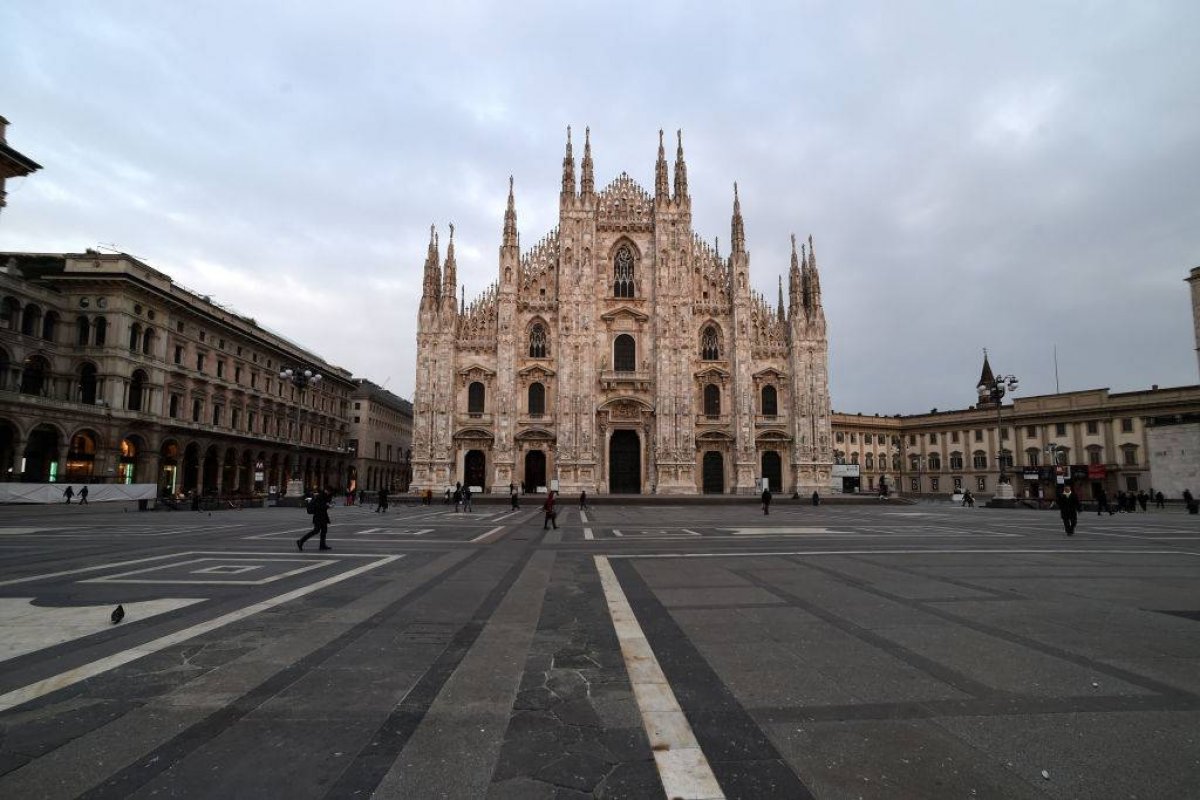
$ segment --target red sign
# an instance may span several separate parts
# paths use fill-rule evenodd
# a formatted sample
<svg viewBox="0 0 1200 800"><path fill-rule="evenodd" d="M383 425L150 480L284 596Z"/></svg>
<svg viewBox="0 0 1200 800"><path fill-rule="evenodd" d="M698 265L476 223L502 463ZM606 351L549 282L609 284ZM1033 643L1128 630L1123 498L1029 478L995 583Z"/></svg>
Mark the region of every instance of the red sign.
<svg viewBox="0 0 1200 800"><path fill-rule="evenodd" d="M1100 464L1088 465L1088 478L1091 480L1102 480L1106 478L1106 465Z"/></svg>

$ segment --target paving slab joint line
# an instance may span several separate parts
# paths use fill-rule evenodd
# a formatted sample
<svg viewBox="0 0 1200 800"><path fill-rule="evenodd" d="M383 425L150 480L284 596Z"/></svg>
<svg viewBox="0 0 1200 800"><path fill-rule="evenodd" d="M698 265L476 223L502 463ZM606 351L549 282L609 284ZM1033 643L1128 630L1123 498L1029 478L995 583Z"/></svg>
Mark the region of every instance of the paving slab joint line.
<svg viewBox="0 0 1200 800"><path fill-rule="evenodd" d="M594 559L615 631L664 791L668 798L684 800L724 800L725 796L646 638L607 558L597 555Z"/></svg>

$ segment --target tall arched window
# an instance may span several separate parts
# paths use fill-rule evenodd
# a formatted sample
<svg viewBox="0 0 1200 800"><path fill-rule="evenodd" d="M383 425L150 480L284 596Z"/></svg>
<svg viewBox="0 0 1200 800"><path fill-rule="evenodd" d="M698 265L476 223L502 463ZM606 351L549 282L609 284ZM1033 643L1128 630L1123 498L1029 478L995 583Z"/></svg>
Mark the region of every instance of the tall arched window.
<svg viewBox="0 0 1200 800"><path fill-rule="evenodd" d="M705 385L704 390L704 414L711 417L719 416L721 412L720 409L721 404L720 391L719 387L715 384L710 383Z"/></svg>
<svg viewBox="0 0 1200 800"><path fill-rule="evenodd" d="M720 360L720 343L718 333L716 327L712 325L708 325L702 330L700 346L702 360Z"/></svg>
<svg viewBox="0 0 1200 800"><path fill-rule="evenodd" d="M543 384L539 382L535 382L529 386L528 393L528 407L530 416L540 416L545 413L545 388Z"/></svg>
<svg viewBox="0 0 1200 800"><path fill-rule="evenodd" d="M144 396L148 380L145 372L141 370L135 370L131 377L127 405L128 410L139 411L143 410L144 404Z"/></svg>
<svg viewBox="0 0 1200 800"><path fill-rule="evenodd" d="M147 327L143 335L142 348L142 353L151 356L155 340L155 332L153 328Z"/></svg>
<svg viewBox="0 0 1200 800"><path fill-rule="evenodd" d="M57 312L51 311L46 313L43 321L41 338L47 341L54 341L57 330L58 315Z"/></svg>
<svg viewBox="0 0 1200 800"><path fill-rule="evenodd" d="M530 332L529 339L529 356L532 358L546 358L548 354L547 340L545 328L542 324L538 323L533 326Z"/></svg>
<svg viewBox="0 0 1200 800"><path fill-rule="evenodd" d="M475 414L480 414L484 413L485 401L485 388L483 383L477 381L471 383L468 388L468 413Z"/></svg>
<svg viewBox="0 0 1200 800"><path fill-rule="evenodd" d="M939 453L934 452L929 455L928 464L930 470L941 470L942 467L941 462L941 457Z"/></svg>
<svg viewBox="0 0 1200 800"><path fill-rule="evenodd" d="M21 376L20 392L24 394L39 395L48 395L49 391L50 367L46 359L38 355L33 355L26 358Z"/></svg>
<svg viewBox="0 0 1200 800"><path fill-rule="evenodd" d="M97 345L103 345L106 343L107 321L105 317L97 317L95 321L95 334L94 343Z"/></svg>
<svg viewBox="0 0 1200 800"><path fill-rule="evenodd" d="M79 402L89 405L95 405L97 398L97 369L93 364L87 363L82 366L80 370L80 387Z"/></svg>
<svg viewBox="0 0 1200 800"><path fill-rule="evenodd" d="M631 298L635 297L634 271L635 261L630 248L626 245L622 245L618 250L614 259L614 297L623 298Z"/></svg>
<svg viewBox="0 0 1200 800"><path fill-rule="evenodd" d="M772 417L777 415L777 392L775 386L767 385L762 388L761 397L761 413L765 416Z"/></svg>
<svg viewBox="0 0 1200 800"><path fill-rule="evenodd" d="M142 328L140 324L135 323L130 329L128 349L136 353L140 349Z"/></svg>
<svg viewBox="0 0 1200 800"><path fill-rule="evenodd" d="M42 319L42 312L39 306L32 304L28 304L24 309L22 315L22 324L21 331L23 335L33 336L37 335L40 331Z"/></svg>
<svg viewBox="0 0 1200 800"><path fill-rule="evenodd" d="M10 296L5 298L0 305L0 328L11 330L15 328L19 314L20 308L19 302L14 298Z"/></svg>
<svg viewBox="0 0 1200 800"><path fill-rule="evenodd" d="M84 346L88 345L90 337L90 324L87 316L78 316L76 326L76 342L77 346Z"/></svg>
<svg viewBox="0 0 1200 800"><path fill-rule="evenodd" d="M615 371L630 372L636 371L636 344L634 338L627 334L622 334L616 337L614 344L614 367Z"/></svg>

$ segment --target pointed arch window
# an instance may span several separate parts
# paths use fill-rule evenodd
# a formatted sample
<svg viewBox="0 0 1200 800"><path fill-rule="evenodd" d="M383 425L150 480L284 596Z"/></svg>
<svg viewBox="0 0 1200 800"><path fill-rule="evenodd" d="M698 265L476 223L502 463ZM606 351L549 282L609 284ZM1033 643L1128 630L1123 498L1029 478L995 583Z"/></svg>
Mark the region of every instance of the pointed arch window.
<svg viewBox="0 0 1200 800"><path fill-rule="evenodd" d="M76 324L76 342L77 346L87 346L89 342L91 327L89 320L86 316L78 316Z"/></svg>
<svg viewBox="0 0 1200 800"><path fill-rule="evenodd" d="M768 385L762 388L761 397L761 412L764 416L771 417L777 416L778 410L777 391L774 386Z"/></svg>
<svg viewBox="0 0 1200 800"><path fill-rule="evenodd" d="M127 403L128 410L135 411L143 411L145 403L144 403L148 380L146 373L141 370L137 370L132 374L129 386L129 393Z"/></svg>
<svg viewBox="0 0 1200 800"><path fill-rule="evenodd" d="M129 340L129 351L137 352L141 343L142 329L140 324L135 323L130 329Z"/></svg>
<svg viewBox="0 0 1200 800"><path fill-rule="evenodd" d="M95 321L95 340L94 342L97 346L106 344L106 336L108 323L105 317L98 317Z"/></svg>
<svg viewBox="0 0 1200 800"><path fill-rule="evenodd" d="M480 414L484 413L485 403L485 388L483 383L477 381L471 383L468 388L468 414Z"/></svg>
<svg viewBox="0 0 1200 800"><path fill-rule="evenodd" d="M89 405L95 405L97 400L97 370L94 364L84 363L80 369L79 399L81 403Z"/></svg>
<svg viewBox="0 0 1200 800"><path fill-rule="evenodd" d="M621 298L631 298L635 297L634 272L635 262L631 249L626 245L622 245L618 250L614 259L614 297Z"/></svg>
<svg viewBox="0 0 1200 800"><path fill-rule="evenodd" d="M535 382L529 386L528 393L528 406L530 417L541 417L545 412L545 386L539 382Z"/></svg>
<svg viewBox="0 0 1200 800"><path fill-rule="evenodd" d="M720 342L717 330L714 325L708 325L702 330L700 347L701 353L701 359L708 361L720 359Z"/></svg>
<svg viewBox="0 0 1200 800"><path fill-rule="evenodd" d="M530 331L529 340L529 357L534 358L544 358L548 357L548 349L546 331L545 327L540 323L536 323Z"/></svg>
<svg viewBox="0 0 1200 800"><path fill-rule="evenodd" d="M620 372L634 372L636 368L636 344L634 338L627 334L620 334L614 342L614 370Z"/></svg>
<svg viewBox="0 0 1200 800"><path fill-rule="evenodd" d="M721 400L719 387L715 384L710 383L705 385L704 392L704 412L707 417L719 417L721 410Z"/></svg>

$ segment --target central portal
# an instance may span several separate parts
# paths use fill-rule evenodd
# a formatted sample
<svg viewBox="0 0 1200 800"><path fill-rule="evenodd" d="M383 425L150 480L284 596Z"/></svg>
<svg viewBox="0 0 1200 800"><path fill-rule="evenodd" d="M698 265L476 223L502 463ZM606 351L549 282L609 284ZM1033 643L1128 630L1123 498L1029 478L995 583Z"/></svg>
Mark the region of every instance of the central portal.
<svg viewBox="0 0 1200 800"><path fill-rule="evenodd" d="M546 459L545 452L540 450L532 450L525 455L524 486L526 492L535 492L548 485L546 481Z"/></svg>
<svg viewBox="0 0 1200 800"><path fill-rule="evenodd" d="M641 490L640 451L640 440L636 432L628 430L617 430L612 433L609 448L609 492L615 494L639 494Z"/></svg>

